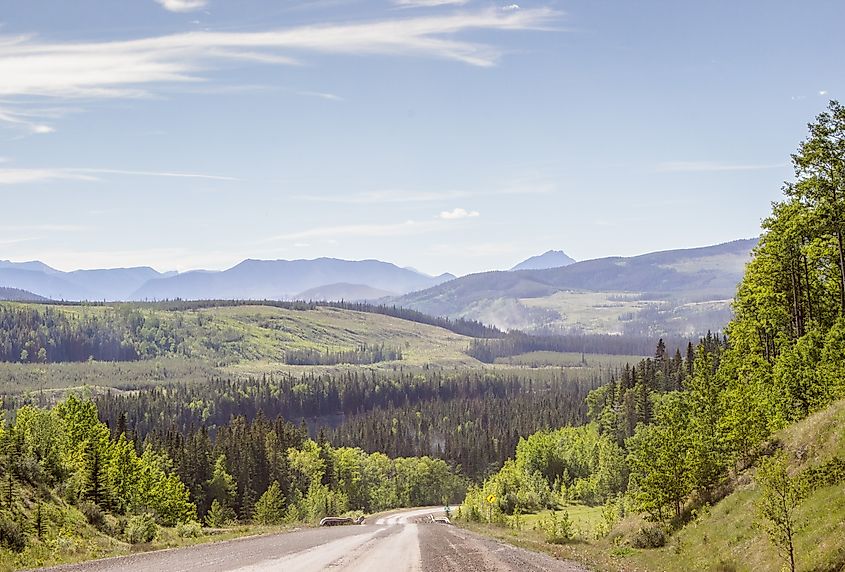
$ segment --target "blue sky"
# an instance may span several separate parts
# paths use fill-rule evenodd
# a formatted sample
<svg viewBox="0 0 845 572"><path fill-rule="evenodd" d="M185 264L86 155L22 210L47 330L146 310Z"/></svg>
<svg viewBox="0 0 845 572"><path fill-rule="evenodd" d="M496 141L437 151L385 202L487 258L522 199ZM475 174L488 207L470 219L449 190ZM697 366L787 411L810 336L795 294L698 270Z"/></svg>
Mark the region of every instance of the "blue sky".
<svg viewBox="0 0 845 572"><path fill-rule="evenodd" d="M845 6L841 1L671 2L428 0L255 0L1 1L0 19L0 259L40 259L61 269L146 265L160 269L225 268L245 258L379 258L434 274L503 268L553 247L581 259L701 245L753 236L791 171L788 161L811 120L831 99L844 98Z"/></svg>

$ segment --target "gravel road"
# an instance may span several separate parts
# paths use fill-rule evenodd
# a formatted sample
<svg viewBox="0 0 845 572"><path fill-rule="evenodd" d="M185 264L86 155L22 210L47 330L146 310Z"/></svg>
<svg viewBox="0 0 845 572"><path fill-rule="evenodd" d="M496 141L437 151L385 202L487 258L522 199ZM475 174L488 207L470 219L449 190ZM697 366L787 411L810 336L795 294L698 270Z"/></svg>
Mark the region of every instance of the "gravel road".
<svg viewBox="0 0 845 572"><path fill-rule="evenodd" d="M397 513L376 519L364 525L306 529L275 535L244 539L89 562L77 565L54 567L46 570L69 572L235 572L313 572L328 570L335 572L542 572L589 572L578 564L527 551L486 538L452 526L427 522L428 515L438 513L437 509L417 509Z"/></svg>

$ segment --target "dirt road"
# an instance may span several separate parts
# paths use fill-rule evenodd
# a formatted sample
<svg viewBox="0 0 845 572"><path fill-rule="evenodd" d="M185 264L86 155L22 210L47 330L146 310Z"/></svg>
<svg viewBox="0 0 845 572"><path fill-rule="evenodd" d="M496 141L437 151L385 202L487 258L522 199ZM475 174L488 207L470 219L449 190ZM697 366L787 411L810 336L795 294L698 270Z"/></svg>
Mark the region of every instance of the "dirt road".
<svg viewBox="0 0 845 572"><path fill-rule="evenodd" d="M589 572L579 565L509 546L448 525L429 523L427 516L438 511L431 509L416 509L401 512L373 520L365 525L307 529L281 534L129 556L49 569L53 571L80 572L116 572L120 571L147 572L271 572L315 572L325 570L340 572L544 572Z"/></svg>

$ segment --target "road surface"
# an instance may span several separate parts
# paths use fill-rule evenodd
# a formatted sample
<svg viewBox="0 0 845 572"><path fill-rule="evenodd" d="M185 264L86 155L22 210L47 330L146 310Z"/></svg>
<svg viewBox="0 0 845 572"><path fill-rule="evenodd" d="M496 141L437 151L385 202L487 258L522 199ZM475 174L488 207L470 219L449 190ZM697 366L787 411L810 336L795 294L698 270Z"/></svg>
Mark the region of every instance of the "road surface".
<svg viewBox="0 0 845 572"><path fill-rule="evenodd" d="M343 572L589 572L578 564L527 551L486 538L452 526L427 522L430 514L443 514L434 508L403 511L379 518L362 525L306 529L285 533L141 554L53 568L48 570L67 572L236 572L314 572L326 570Z"/></svg>

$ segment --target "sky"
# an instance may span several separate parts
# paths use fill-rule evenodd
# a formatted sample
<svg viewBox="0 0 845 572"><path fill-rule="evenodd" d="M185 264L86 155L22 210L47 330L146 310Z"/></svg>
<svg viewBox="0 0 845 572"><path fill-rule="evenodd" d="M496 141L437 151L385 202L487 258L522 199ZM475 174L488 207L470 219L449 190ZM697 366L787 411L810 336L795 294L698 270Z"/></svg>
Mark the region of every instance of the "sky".
<svg viewBox="0 0 845 572"><path fill-rule="evenodd" d="M41 260L61 270L144 265L161 270L224 269L244 259L377 258L433 274L503 269L550 249L561 249L578 260L711 244L753 236L792 173L788 158L805 136L806 126L833 99L845 99L843 1L678 1L530 0L219 0L0 0L0 259Z"/></svg>

